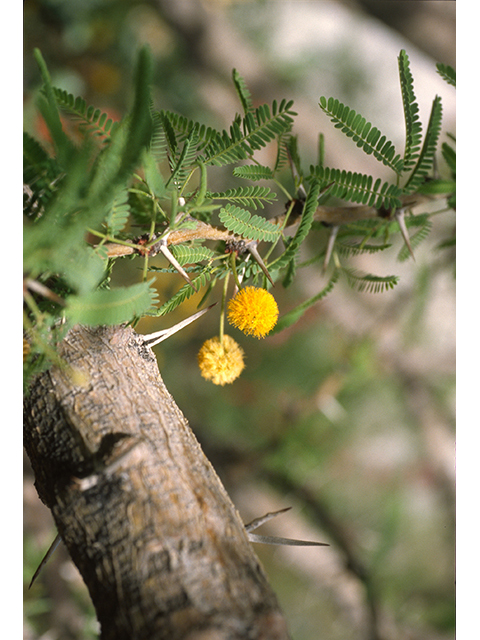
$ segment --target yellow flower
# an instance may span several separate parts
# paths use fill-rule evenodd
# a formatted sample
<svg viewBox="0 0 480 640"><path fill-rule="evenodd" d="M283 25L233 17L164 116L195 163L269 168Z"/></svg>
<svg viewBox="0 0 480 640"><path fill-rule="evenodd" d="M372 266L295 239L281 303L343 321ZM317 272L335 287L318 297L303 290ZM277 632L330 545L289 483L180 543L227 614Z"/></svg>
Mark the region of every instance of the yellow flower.
<svg viewBox="0 0 480 640"><path fill-rule="evenodd" d="M273 296L266 289L251 287L246 287L238 292L229 302L228 307L228 321L246 334L261 338L268 334L273 328L277 321L279 312L277 304Z"/></svg>
<svg viewBox="0 0 480 640"><path fill-rule="evenodd" d="M244 368L244 352L234 339L224 334L222 343L219 337L215 337L206 341L202 346L198 354L198 362L201 374L205 379L210 380L215 384L222 386L233 382L240 374Z"/></svg>

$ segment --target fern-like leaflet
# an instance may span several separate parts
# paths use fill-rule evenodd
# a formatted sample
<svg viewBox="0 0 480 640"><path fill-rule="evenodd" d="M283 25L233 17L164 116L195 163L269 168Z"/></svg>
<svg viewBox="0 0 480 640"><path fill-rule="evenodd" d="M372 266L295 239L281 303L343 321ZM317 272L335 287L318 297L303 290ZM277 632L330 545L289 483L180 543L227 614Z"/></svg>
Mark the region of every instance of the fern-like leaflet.
<svg viewBox="0 0 480 640"><path fill-rule="evenodd" d="M376 293L380 293L389 289L393 289L399 280L398 276L386 276L384 277L371 274L367 274L353 268L342 267L340 267L341 272L345 275L348 283L351 287L359 292Z"/></svg>
<svg viewBox="0 0 480 640"><path fill-rule="evenodd" d="M24 210L27 215L35 211L40 211L47 203L51 197L55 189L54 185L60 176L61 172L54 158L51 158L43 147L33 138L28 133L24 132L23 137L23 179L25 187L24 192Z"/></svg>
<svg viewBox="0 0 480 640"><path fill-rule="evenodd" d="M264 209L265 203L269 204L276 200L276 195L269 187L255 186L251 186L247 187L242 187L232 188L222 192L207 192L207 198L215 200L224 200L241 205L244 207L253 207L256 211L257 207Z"/></svg>
<svg viewBox="0 0 480 640"><path fill-rule="evenodd" d="M353 202L375 207L396 208L402 205L399 198L402 192L401 188L387 182L382 182L379 177L373 184L373 176L332 168L319 166L311 167L311 175L320 182L322 188L331 185L329 192L330 196Z"/></svg>
<svg viewBox="0 0 480 640"><path fill-rule="evenodd" d="M232 72L232 77L235 89L242 105L245 114L251 111L253 111L253 107L251 95L243 78L235 68Z"/></svg>
<svg viewBox="0 0 480 640"><path fill-rule="evenodd" d="M399 176L402 172L403 168L403 161L400 155L396 153L394 144L385 137L381 132L358 113L342 103L338 99L330 98L327 99L322 96L319 103L320 107L333 123L335 127L340 129L358 145L365 153L374 155L376 159L395 171Z"/></svg>
<svg viewBox="0 0 480 640"><path fill-rule="evenodd" d="M216 253L210 248L202 246L175 245L170 247L171 252L178 261L182 267L187 264L195 264L204 261L208 261L213 259Z"/></svg>
<svg viewBox="0 0 480 640"><path fill-rule="evenodd" d="M320 184L314 180L311 184L304 206L300 223L294 236L289 243L284 253L275 260L269 265L269 269L279 270L288 266L292 260L295 260L301 245L307 236L312 226L315 212L317 208L320 189Z"/></svg>
<svg viewBox="0 0 480 640"><path fill-rule="evenodd" d="M404 194L413 193L425 180L433 166L434 157L440 133L442 118L442 106L440 97L436 96L433 102L428 125L425 134L423 145L417 160L416 164L403 188Z"/></svg>
<svg viewBox="0 0 480 640"><path fill-rule="evenodd" d="M246 113L243 119L236 118L230 128L229 133L225 131L213 135L210 143L203 152L202 160L205 164L219 166L225 165L252 157L255 151L263 147L278 136L290 130L295 113L291 109L293 101L282 100L279 106L274 99L271 110L268 105L262 105L254 110Z"/></svg>
<svg viewBox="0 0 480 640"><path fill-rule="evenodd" d="M92 106L87 106L86 101L80 97L76 97L64 90L54 87L52 88L59 108L68 113L81 122L83 126L96 135L107 138L113 133L119 122L114 121L108 114Z"/></svg>
<svg viewBox="0 0 480 640"><path fill-rule="evenodd" d="M456 87L456 73L454 69L450 66L442 63L437 63L436 67L439 74L447 83L455 87Z"/></svg>
<svg viewBox="0 0 480 640"><path fill-rule="evenodd" d="M245 209L229 204L225 205L227 206L221 208L219 215L221 221L227 229L250 240L267 241L272 242L276 240L280 234L280 230L276 225L257 215L253 215Z"/></svg>
<svg viewBox="0 0 480 640"><path fill-rule="evenodd" d="M105 217L104 223L107 228L107 233L113 236L117 235L121 231L123 230L127 223L130 215L130 206L128 200L129 193L127 188L123 188L116 195Z"/></svg>
<svg viewBox="0 0 480 640"><path fill-rule="evenodd" d="M273 179L274 175L272 169L266 166L254 164L250 165L242 165L234 168L233 173L234 177L237 177L254 181L265 179Z"/></svg>
<svg viewBox="0 0 480 640"><path fill-rule="evenodd" d="M403 171L411 169L414 165L419 155L422 139L422 126L419 117L419 107L415 95L413 85L413 78L410 69L409 59L405 51L401 49L398 59L399 73L405 122L406 134L405 150L403 164Z"/></svg>
<svg viewBox="0 0 480 640"><path fill-rule="evenodd" d="M112 325L130 321L134 318L147 314L158 303L158 294L153 285L153 281L131 285L127 287L119 287L111 289L99 289L80 295L71 296L65 301L70 322L91 325Z"/></svg>
<svg viewBox="0 0 480 640"><path fill-rule="evenodd" d="M158 316L166 315L175 309L186 300L195 294L195 289L189 284L185 284L166 302L159 308L155 312L153 315ZM205 286L210 280L212 276L211 272L207 269L205 269L195 278L191 280L197 290L201 287Z"/></svg>
<svg viewBox="0 0 480 640"><path fill-rule="evenodd" d="M335 246L339 254L345 256L354 256L366 253L373 254L387 249L391 247L391 244L383 243L385 244L371 244L355 241L340 240L337 238Z"/></svg>
<svg viewBox="0 0 480 640"><path fill-rule="evenodd" d="M149 149L154 159L158 163L164 160L167 156L167 151L168 147L166 134L163 120L160 112L154 111L152 114L152 133L150 141Z"/></svg>

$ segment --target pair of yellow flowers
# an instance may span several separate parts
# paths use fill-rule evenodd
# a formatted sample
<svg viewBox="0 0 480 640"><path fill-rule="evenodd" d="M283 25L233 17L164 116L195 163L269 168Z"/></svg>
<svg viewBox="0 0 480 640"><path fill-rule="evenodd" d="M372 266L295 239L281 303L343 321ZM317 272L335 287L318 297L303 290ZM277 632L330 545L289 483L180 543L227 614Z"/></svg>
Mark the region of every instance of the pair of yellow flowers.
<svg viewBox="0 0 480 640"><path fill-rule="evenodd" d="M228 302L228 312L227 316L230 323L248 335L252 335L258 338L263 338L272 330L278 319L278 306L273 296L264 289L252 287L244 287ZM202 346L198 355L198 362L201 374L204 378L222 386L234 381L244 369L244 352L234 339L226 334L221 338L217 336L206 341Z"/></svg>

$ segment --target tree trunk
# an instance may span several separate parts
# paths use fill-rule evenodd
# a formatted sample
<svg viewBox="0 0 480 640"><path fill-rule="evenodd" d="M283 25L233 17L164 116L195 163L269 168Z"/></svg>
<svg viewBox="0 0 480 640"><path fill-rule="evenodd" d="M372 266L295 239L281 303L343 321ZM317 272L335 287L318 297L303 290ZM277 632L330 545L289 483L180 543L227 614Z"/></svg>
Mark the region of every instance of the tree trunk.
<svg viewBox="0 0 480 640"><path fill-rule="evenodd" d="M72 328L58 349L67 366L54 366L35 380L25 401L25 446L33 467L39 497L51 509L58 531L89 590L101 627L101 640L238 640L281 640L289 638L283 615L249 542L243 523L215 472L204 455L187 422L161 380L155 356L142 337L129 327Z"/></svg>

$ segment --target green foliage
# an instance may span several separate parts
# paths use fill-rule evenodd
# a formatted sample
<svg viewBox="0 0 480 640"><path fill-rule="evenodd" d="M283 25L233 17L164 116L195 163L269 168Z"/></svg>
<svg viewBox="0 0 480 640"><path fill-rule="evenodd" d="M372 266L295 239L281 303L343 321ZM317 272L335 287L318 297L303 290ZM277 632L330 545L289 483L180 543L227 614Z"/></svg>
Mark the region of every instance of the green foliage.
<svg viewBox="0 0 480 640"><path fill-rule="evenodd" d="M107 136L114 132L118 124L104 112L92 106L87 106L86 101L80 97L76 97L61 89L53 87L53 91L56 103L61 110L72 115L79 120L82 125L91 129L94 134L100 136Z"/></svg>
<svg viewBox="0 0 480 640"><path fill-rule="evenodd" d="M118 235L124 228L128 222L130 214L130 206L128 200L128 190L125 188L117 193L107 211L104 224L108 235L114 236Z"/></svg>
<svg viewBox="0 0 480 640"><path fill-rule="evenodd" d="M276 200L276 195L269 187L255 186L248 187L241 187L229 189L223 192L208 192L208 198L212 200L220 199L239 204L245 207L250 207L256 210L259 207L263 209L265 204L269 204Z"/></svg>
<svg viewBox="0 0 480 640"><path fill-rule="evenodd" d="M251 215L247 210L228 204L220 210L219 217L224 226L235 234L244 236L246 238L254 240L261 240L272 241L276 239L280 232L279 228L267 220L257 215Z"/></svg>
<svg viewBox="0 0 480 640"><path fill-rule="evenodd" d="M401 86L404 115L405 119L406 133L405 150L403 162L403 170L411 169L418 157L420 149L422 136L422 128L418 113L419 109L414 92L413 79L410 69L409 60L403 49L398 57L400 82Z"/></svg>
<svg viewBox="0 0 480 640"><path fill-rule="evenodd" d="M403 163L399 154L396 154L394 145L380 131L354 110L335 99L331 98L327 100L323 95L320 99L320 107L331 120L336 128L338 128L355 142L367 154L373 154L375 158L394 171L398 174L401 174L403 169Z"/></svg>
<svg viewBox="0 0 480 640"><path fill-rule="evenodd" d="M242 165L234 169L233 172L234 177L238 177L251 180L256 181L264 179L270 179L270 180L274 178L274 174L273 170L268 167L260 165L254 164L256 165Z"/></svg>
<svg viewBox="0 0 480 640"><path fill-rule="evenodd" d="M383 277L364 273L356 269L347 267L342 267L341 270L346 277L351 287L355 289L359 292L376 293L380 293L386 290L391 289L398 283L398 277L393 275Z"/></svg>
<svg viewBox="0 0 480 640"><path fill-rule="evenodd" d="M389 250L392 236L400 232L394 213L404 207L405 197L416 192L431 197L446 196L451 207L455 201L455 151L450 143L442 143L442 155L451 175L430 179L441 127L441 98L435 97L424 137L408 56L401 50L398 60L405 124L405 150L403 156L396 152L394 144L359 113L335 99L320 97L320 106L335 126L362 150L393 171L391 181L324 165L324 137L319 133L319 161L304 174L297 136L291 132L294 119L293 102L285 99L255 107L245 81L235 69L231 77L243 111L235 116L228 130L220 131L170 111L153 108L150 93L153 63L146 47L138 55L132 110L119 122L113 122L106 114L53 85L40 52L35 53L43 82L37 103L49 131L54 153L28 134L24 134L24 167L26 227L24 237L24 266L30 283L36 280L48 286L50 301L45 305L38 293L27 296L26 325L32 335L47 336L62 318L63 330L73 323L102 324L132 322L143 315L166 315L203 288L201 303L230 272L244 283L267 275L290 287L299 269L327 257L325 248L310 262L299 262L300 251L312 232L325 231L320 213L326 209L334 215L340 202L351 206L349 219L331 236L332 270L322 290L280 318L277 331L294 324L310 306L326 296L342 276L356 291L380 293L396 285L398 277L365 274L344 263L360 254ZM125 288L110 288L111 275L120 256L128 255L143 262L141 281ZM156 291L146 277L180 269L190 280L158 308ZM218 192L209 189L209 172L213 166L228 167L234 180L269 181L269 186L239 184ZM171 267L153 266L148 259L161 238L176 233L181 235L170 247ZM428 234L432 225L428 214L404 216L406 227L414 229L410 242L414 249ZM274 207L281 192L287 198L285 215L278 210L275 220L250 212ZM260 164L254 154L269 145L274 148L272 167ZM280 170L290 163L295 191L293 195L279 178ZM231 239L226 254L224 242L210 248L203 243L221 237ZM440 65L438 71L449 83L455 77L454 71ZM80 124L71 136L64 124L66 117ZM398 259L406 259L409 254L402 248ZM235 244L242 239L251 245Z"/></svg>
<svg viewBox="0 0 480 640"><path fill-rule="evenodd" d="M235 88L240 100L245 114L249 112L253 111L253 107L251 95L248 89L244 80L235 68L232 73L232 77Z"/></svg>
<svg viewBox="0 0 480 640"><path fill-rule="evenodd" d="M205 261L209 261L213 260L216 254L213 250L205 246L197 245L179 245L171 247L172 253L181 265L183 266L187 264L196 264Z"/></svg>
<svg viewBox="0 0 480 640"><path fill-rule="evenodd" d="M76 296L67 299L67 313L71 322L89 325L113 325L131 321L134 318L147 314L157 302L157 293L152 287L152 283L143 282L129 287L119 287L111 290L99 289L89 292L82 297Z"/></svg>
<svg viewBox="0 0 480 640"><path fill-rule="evenodd" d="M378 208L397 208L401 206L401 202L399 198L402 193L402 189L396 185L384 182L379 178L373 184L373 177L369 175L356 173L344 170L334 169L327 167L315 166L311 168L311 174L318 180L322 187L326 187L330 185L329 196L356 203Z"/></svg>
<svg viewBox="0 0 480 640"><path fill-rule="evenodd" d="M296 259L297 255L302 244L307 237L312 225L317 205L320 186L317 181L312 181L309 192L306 199L301 221L293 238L287 245L285 252L276 260L271 264L272 268L279 270L289 265L291 261Z"/></svg>
<svg viewBox="0 0 480 640"><path fill-rule="evenodd" d="M224 129L222 133L216 132L204 152L203 157L204 164L220 166L251 158L256 150L263 148L270 142L290 129L293 123L293 117L297 114L291 110L294 101L282 100L279 105L274 100L271 108L267 105L262 105L253 111L248 111L243 118L237 117L232 124L228 133Z"/></svg>
<svg viewBox="0 0 480 640"><path fill-rule="evenodd" d="M455 87L456 87L456 73L454 69L450 66L442 63L437 63L437 71L442 78L448 83Z"/></svg>
<svg viewBox="0 0 480 640"><path fill-rule="evenodd" d="M403 188L405 193L412 193L424 183L433 166L434 159L441 128L442 110L441 100L437 95L433 102L429 121L425 135L423 145L414 168Z"/></svg>

